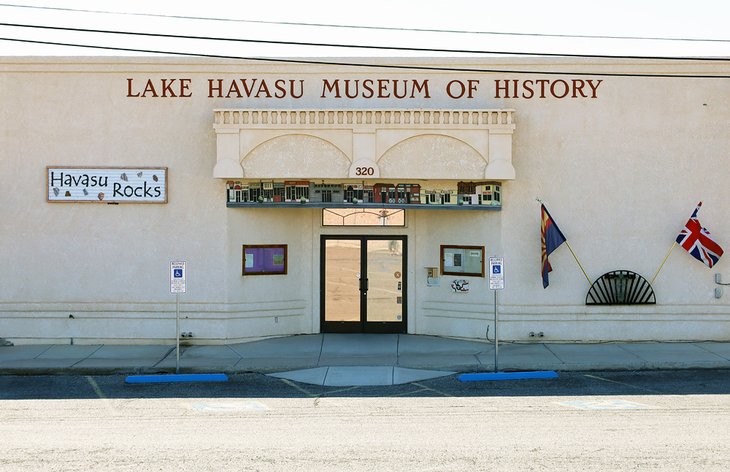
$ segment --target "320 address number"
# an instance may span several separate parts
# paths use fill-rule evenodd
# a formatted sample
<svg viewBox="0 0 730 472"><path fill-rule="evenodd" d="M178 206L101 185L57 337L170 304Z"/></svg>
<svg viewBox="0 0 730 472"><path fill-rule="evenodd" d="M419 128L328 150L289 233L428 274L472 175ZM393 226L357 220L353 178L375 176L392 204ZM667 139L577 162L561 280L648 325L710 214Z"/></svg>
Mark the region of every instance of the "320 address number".
<svg viewBox="0 0 730 472"><path fill-rule="evenodd" d="M375 171L374 167L366 166L362 166L364 167L356 167L355 170L355 174L358 176L373 176L375 172Z"/></svg>

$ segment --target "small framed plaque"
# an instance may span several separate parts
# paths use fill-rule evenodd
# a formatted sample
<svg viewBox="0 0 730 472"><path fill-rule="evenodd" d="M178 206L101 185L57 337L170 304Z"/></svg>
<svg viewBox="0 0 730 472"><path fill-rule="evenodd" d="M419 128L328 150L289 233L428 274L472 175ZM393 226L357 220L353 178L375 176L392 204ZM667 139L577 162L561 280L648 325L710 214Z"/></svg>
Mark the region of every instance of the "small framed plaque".
<svg viewBox="0 0 730 472"><path fill-rule="evenodd" d="M441 245L440 250L440 266L441 274L448 275L455 275L484 277L484 246Z"/></svg>
<svg viewBox="0 0 730 472"><path fill-rule="evenodd" d="M279 245L242 245L242 275L283 275L287 273L287 245L277 244Z"/></svg>

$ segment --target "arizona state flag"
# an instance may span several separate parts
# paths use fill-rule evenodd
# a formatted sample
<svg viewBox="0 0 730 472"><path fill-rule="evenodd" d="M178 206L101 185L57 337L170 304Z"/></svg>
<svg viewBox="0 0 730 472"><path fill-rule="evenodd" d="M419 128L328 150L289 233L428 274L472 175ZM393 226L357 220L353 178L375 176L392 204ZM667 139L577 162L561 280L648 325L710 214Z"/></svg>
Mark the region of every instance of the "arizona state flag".
<svg viewBox="0 0 730 472"><path fill-rule="evenodd" d="M545 288L549 285L548 273L552 271L552 268L547 257L563 243L567 240L543 204L541 206L541 240L542 246L541 250L543 287Z"/></svg>

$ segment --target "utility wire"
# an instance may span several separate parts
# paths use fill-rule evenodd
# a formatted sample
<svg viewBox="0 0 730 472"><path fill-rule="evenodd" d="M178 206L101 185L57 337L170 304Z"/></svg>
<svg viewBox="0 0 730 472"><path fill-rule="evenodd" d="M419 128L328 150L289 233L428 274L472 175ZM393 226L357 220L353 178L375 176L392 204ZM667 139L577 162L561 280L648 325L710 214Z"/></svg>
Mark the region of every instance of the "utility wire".
<svg viewBox="0 0 730 472"><path fill-rule="evenodd" d="M0 4L0 6L5 7L74 12L100 14L151 17L160 18L242 23L290 26L319 27L346 29L357 29L383 31L416 32L455 34L484 35L494 35L536 37L572 38L591 39L636 40L694 42L730 42L730 39L692 38L659 37L623 36L598 35L560 34L538 33L525 33L467 30L412 28L335 24L298 22L255 20L176 15L129 12L118 12L112 11L58 7L36 6L12 4Z"/></svg>
<svg viewBox="0 0 730 472"><path fill-rule="evenodd" d="M166 55L252 61L297 64L322 65L329 65L366 68L455 72L490 73L578 76L667 78L726 79L730 79L730 75L665 74L616 73L596 72L598 73L578 72L527 70L491 69L456 67L383 64L315 60L288 58L275 58L253 57L169 51L92 45L0 37L0 41L7 41L70 47L78 47L82 48Z"/></svg>
<svg viewBox="0 0 730 472"><path fill-rule="evenodd" d="M154 33L93 29L69 27L7 23L0 22L1 26L71 32L133 36L138 36L175 39L184 39L249 43L314 47L345 48L374 50L386 50L416 52L429 52L467 54L478 54L524 56L564 57L583 58L616 59L655 60L710 61L729 61L730 59L722 57L690 57L613 55L553 53L522 52L514 51L499 51L431 48L402 47L398 46L384 46L349 44L340 44L309 42L232 38Z"/></svg>

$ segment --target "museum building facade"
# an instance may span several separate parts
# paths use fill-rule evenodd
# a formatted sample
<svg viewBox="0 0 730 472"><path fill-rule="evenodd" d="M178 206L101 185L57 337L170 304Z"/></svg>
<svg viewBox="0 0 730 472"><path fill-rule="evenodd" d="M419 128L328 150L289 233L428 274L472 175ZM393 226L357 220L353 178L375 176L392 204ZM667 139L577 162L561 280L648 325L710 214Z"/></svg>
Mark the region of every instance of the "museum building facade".
<svg viewBox="0 0 730 472"><path fill-rule="evenodd" d="M176 299L180 305L182 334L192 343L228 343L273 336L328 332L403 333L482 339L493 336L495 309L499 314L500 339L519 342L584 342L655 340L730 340L730 304L722 286L730 277L721 248L730 246L730 187L726 182L730 144L730 69L727 62L678 60L591 60L544 58L422 59L390 58L260 62L187 58L120 57L12 58L0 58L2 118L2 273L0 277L0 337L15 343L161 343L175 338ZM694 211L710 242L698 248L679 238Z"/></svg>

